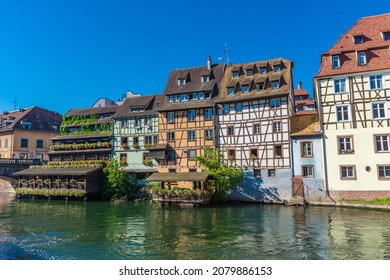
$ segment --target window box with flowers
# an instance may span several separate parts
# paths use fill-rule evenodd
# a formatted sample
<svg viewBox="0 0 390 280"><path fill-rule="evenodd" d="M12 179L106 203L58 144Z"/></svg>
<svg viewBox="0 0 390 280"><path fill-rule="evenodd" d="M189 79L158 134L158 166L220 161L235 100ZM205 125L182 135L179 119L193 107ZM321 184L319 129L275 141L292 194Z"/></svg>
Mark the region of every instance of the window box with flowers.
<svg viewBox="0 0 390 280"><path fill-rule="evenodd" d="M140 148L139 144L133 144L133 148L135 149L139 149Z"/></svg>

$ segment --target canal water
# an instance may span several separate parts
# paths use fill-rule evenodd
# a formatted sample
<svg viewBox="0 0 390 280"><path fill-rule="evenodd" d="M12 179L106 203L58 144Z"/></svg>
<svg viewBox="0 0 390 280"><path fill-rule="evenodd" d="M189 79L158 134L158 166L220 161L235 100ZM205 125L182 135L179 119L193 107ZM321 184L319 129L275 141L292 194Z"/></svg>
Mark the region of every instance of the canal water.
<svg viewBox="0 0 390 280"><path fill-rule="evenodd" d="M167 260L251 259L292 260L317 259L327 260L358 259L390 259L390 212L341 208L311 206L306 208L274 205L238 205L214 207L188 208L162 207L150 202L128 202L113 204L109 202L79 201L31 200L27 199L19 200L13 195L6 193L0 193L0 259L81 260L148 260L152 259Z"/></svg>

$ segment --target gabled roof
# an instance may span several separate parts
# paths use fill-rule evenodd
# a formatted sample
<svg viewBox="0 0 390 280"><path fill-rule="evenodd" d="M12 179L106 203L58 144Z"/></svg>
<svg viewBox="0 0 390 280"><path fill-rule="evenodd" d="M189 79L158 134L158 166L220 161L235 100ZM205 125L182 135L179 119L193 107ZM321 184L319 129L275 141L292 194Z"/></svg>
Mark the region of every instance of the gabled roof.
<svg viewBox="0 0 390 280"><path fill-rule="evenodd" d="M161 98L161 95L151 95L147 96L138 96L125 99L125 100L122 105L120 105L118 109L114 115L111 117L114 119L135 116L157 114L156 108L157 104L154 104L159 102ZM145 110L141 112L133 112L132 113L131 108L142 108Z"/></svg>
<svg viewBox="0 0 390 280"><path fill-rule="evenodd" d="M98 114L96 115L103 114L114 114L119 107L120 106L115 105L115 106L98 107L86 108L77 108L71 109L64 115L69 117L73 116L88 115L93 115Z"/></svg>
<svg viewBox="0 0 390 280"><path fill-rule="evenodd" d="M160 105L157 111L176 110L190 108L206 107L212 105L212 99L219 93L219 86L222 79L225 66L225 64L212 64L209 70L207 66L203 66L190 68L176 70L172 70L169 75ZM168 96L173 95L189 93L194 93L197 92L212 92L212 97L208 100L200 100L184 102L168 103ZM209 82L202 82L202 76L207 75L209 72ZM179 85L178 81L183 78L187 79L184 85Z"/></svg>
<svg viewBox="0 0 390 280"><path fill-rule="evenodd" d="M221 84L219 96L215 98L214 102L223 103L251 100L291 94L292 92L292 72L293 62L283 58L277 58L269 60L237 64L226 67L223 80ZM264 90L257 91L255 86L250 87L248 94L240 91L243 85L249 85L255 83L259 83L261 82L265 82L265 86ZM252 75L248 76L242 72L238 77L233 78L232 72L238 69L249 69L253 69ZM228 95L227 89L237 84L240 85L234 94ZM270 82L276 80L280 82L280 87L277 89L272 89ZM272 65L281 65L281 69L277 72L270 70ZM260 67L267 67L267 73L263 74L259 74Z"/></svg>
<svg viewBox="0 0 390 280"><path fill-rule="evenodd" d="M0 116L0 131L16 129L23 129L23 123L31 123L32 128L28 130L35 130L53 132L57 132L62 120L62 117L59 113L51 111L35 106L31 107L15 110L8 112L3 112Z"/></svg>
<svg viewBox="0 0 390 280"><path fill-rule="evenodd" d="M352 27L343 34L340 38L329 50L322 54L321 59L321 65L316 77L320 77L336 75L341 75L349 73L356 73L361 72L381 70L390 68L390 54L389 50L390 44L390 40L384 40L383 33L390 32L390 13L360 18ZM365 50L367 59L367 65L358 65L357 60L357 52ZM341 63L341 67L334 69L332 67L332 55L339 55ZM355 44L354 37L358 36L362 36L363 42L359 44Z"/></svg>

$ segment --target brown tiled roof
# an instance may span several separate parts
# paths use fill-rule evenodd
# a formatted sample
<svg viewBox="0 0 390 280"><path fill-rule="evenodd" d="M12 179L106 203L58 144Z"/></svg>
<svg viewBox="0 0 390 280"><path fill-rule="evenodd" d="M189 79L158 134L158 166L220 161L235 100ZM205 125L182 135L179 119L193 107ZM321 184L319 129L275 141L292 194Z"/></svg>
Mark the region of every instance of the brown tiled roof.
<svg viewBox="0 0 390 280"><path fill-rule="evenodd" d="M114 114L119 107L120 106L114 105L116 106L97 107L87 108L75 108L68 111L65 115L69 117L73 116L86 115L105 114L110 114L110 113Z"/></svg>
<svg viewBox="0 0 390 280"><path fill-rule="evenodd" d="M370 71L381 70L390 68L390 54L389 50L390 44L390 40L385 41L382 36L384 32L390 32L390 13L360 18L346 33L342 35L338 41L326 52L321 55L321 65L316 77L320 77ZM366 51L367 65L358 65L356 51ZM340 55L341 67L336 69L332 69L332 56L337 54ZM363 34L363 44L354 44L354 36L359 36Z"/></svg>
<svg viewBox="0 0 390 280"><path fill-rule="evenodd" d="M145 179L145 181L152 181L150 182L157 181L163 182L182 181L201 181L201 182L205 181L209 177L209 173L207 172L186 172L174 173L170 173L166 172L168 173L153 173L152 175Z"/></svg>
<svg viewBox="0 0 390 280"><path fill-rule="evenodd" d="M28 122L32 124L32 130L47 131L53 132L57 132L62 120L62 116L58 113L51 111L35 106L30 107L18 110L14 110L9 112L5 112L0 115L0 131L6 130L19 129L23 129L23 125L22 122ZM57 126L57 130L54 130L53 125Z"/></svg>
<svg viewBox="0 0 390 280"><path fill-rule="evenodd" d="M294 89L294 96L305 96L310 94L304 89Z"/></svg>
<svg viewBox="0 0 390 280"><path fill-rule="evenodd" d="M205 66L184 69L176 70L172 70L169 75L160 105L157 111L178 110L192 108L199 108L212 106L212 99L219 93L219 85L222 79L225 66L225 64L213 64L210 70ZM211 92L213 93L209 100L199 100L184 102L168 103L168 95L199 92ZM188 73L188 77L185 85L181 86L178 84L178 80L186 73ZM203 83L202 80L202 76L206 71L210 71L210 78L209 82Z"/></svg>
<svg viewBox="0 0 390 280"><path fill-rule="evenodd" d="M282 58L279 58L271 60L237 64L226 67L224 77L222 82L219 96L215 98L214 102L223 103L258 99L291 94L292 88L292 69L293 65L292 61ZM280 64L281 68L280 72L269 71L265 74L260 74L259 71L254 71L252 76L241 75L237 78L232 78L232 73L233 69L244 68L248 65L256 65L256 67L263 67L268 64ZM252 83L266 82L265 89L257 92L256 87L251 87L249 93L243 93L239 91L232 95L227 95L227 88L230 87L233 82L237 82L241 85L246 85ZM272 89L269 80L280 80L280 85L279 89Z"/></svg>
<svg viewBox="0 0 390 280"><path fill-rule="evenodd" d="M159 101L157 100L156 99L157 95L151 95L147 96L138 96L125 99L125 101L119 107L116 112L112 117L114 119L126 117L137 116L146 115L157 114L157 111L155 111L154 106L154 102ZM141 112L131 112L131 108L135 108L138 107L143 107L145 111Z"/></svg>
<svg viewBox="0 0 390 280"><path fill-rule="evenodd" d="M300 99L302 100L297 100L293 101L295 102L295 105L306 105L310 106L314 105L314 102L310 99Z"/></svg>

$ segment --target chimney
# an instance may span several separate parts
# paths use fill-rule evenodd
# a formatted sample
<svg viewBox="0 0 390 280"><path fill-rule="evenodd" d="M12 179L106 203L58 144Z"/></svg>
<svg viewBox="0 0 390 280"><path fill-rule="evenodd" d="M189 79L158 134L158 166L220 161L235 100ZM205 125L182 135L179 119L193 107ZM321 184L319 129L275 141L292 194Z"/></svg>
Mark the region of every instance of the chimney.
<svg viewBox="0 0 390 280"><path fill-rule="evenodd" d="M207 61L207 69L210 70L211 68L211 58L212 57L208 56Z"/></svg>
<svg viewBox="0 0 390 280"><path fill-rule="evenodd" d="M299 90L302 89L302 82L298 82L298 88Z"/></svg>

